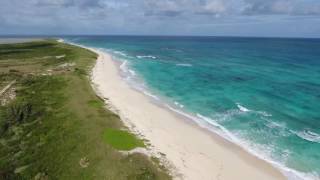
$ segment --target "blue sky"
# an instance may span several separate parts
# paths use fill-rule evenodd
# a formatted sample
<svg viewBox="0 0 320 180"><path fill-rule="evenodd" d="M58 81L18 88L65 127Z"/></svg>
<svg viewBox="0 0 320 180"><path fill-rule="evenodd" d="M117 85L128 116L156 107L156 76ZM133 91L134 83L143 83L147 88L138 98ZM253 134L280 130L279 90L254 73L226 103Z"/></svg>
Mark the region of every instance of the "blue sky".
<svg viewBox="0 0 320 180"><path fill-rule="evenodd" d="M110 34L160 35L184 35L245 36L308 37L320 37L320 0L25 0L0 0L0 34Z"/></svg>

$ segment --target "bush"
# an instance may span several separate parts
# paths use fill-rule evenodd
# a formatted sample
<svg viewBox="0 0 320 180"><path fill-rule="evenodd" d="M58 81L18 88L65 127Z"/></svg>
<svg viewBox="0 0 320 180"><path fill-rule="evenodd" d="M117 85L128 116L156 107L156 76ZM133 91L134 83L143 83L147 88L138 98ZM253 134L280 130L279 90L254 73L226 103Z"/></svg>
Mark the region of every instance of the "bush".
<svg viewBox="0 0 320 180"><path fill-rule="evenodd" d="M15 175L13 171L11 170L0 170L0 179L3 180L10 180L15 178Z"/></svg>
<svg viewBox="0 0 320 180"><path fill-rule="evenodd" d="M7 118L10 123L10 124L21 123L27 121L28 119L32 114L32 105L28 103L14 103L10 105L7 110Z"/></svg>
<svg viewBox="0 0 320 180"><path fill-rule="evenodd" d="M31 104L29 103L24 103L14 102L8 105L8 106L1 109L0 122L0 136L4 134L12 125L17 124L19 124L28 121L34 113L33 114L33 109Z"/></svg>
<svg viewBox="0 0 320 180"><path fill-rule="evenodd" d="M5 119L2 115L0 118L0 138L9 128L9 124L7 120L8 119Z"/></svg>
<svg viewBox="0 0 320 180"><path fill-rule="evenodd" d="M78 75L87 75L87 72L83 69L79 68L75 68L75 73Z"/></svg>

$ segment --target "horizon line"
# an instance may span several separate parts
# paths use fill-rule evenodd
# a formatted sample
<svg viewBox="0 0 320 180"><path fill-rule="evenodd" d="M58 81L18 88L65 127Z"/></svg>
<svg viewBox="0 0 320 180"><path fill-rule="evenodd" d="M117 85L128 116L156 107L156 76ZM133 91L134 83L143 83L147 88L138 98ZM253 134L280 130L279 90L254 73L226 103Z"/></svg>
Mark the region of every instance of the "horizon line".
<svg viewBox="0 0 320 180"><path fill-rule="evenodd" d="M268 38L287 39L320 39L320 37L311 37L291 36L249 36L229 35L173 35L175 34L169 35L160 35L156 34L152 35L153 34L148 35L136 34L0 34L0 38L3 37L7 37L11 38L18 37L54 37L73 36L112 36L117 37L121 36L134 37L207 37L226 38Z"/></svg>

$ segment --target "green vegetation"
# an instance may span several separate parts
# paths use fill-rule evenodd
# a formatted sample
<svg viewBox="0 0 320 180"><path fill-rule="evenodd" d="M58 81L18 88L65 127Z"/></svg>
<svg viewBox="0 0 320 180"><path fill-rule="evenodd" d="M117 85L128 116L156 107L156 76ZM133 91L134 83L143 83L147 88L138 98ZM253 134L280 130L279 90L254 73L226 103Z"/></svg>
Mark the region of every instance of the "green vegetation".
<svg viewBox="0 0 320 180"><path fill-rule="evenodd" d="M0 100L7 99L4 104L0 106L0 179L86 179L134 179L138 180L151 179L170 179L165 169L144 155L137 153L126 155L117 150L128 150L138 147L144 147L143 141L126 131L120 130L125 128L117 115L105 109L103 101L96 96L90 85L88 75L98 55L88 50L50 40L36 42L5 45L0 45L0 89L15 80L14 84L4 93L0 96Z"/></svg>
<svg viewBox="0 0 320 180"><path fill-rule="evenodd" d="M137 147L145 147L145 146L142 140L138 139L132 134L126 131L115 129L106 129L103 135L104 140L109 144L116 149L121 150L131 150Z"/></svg>

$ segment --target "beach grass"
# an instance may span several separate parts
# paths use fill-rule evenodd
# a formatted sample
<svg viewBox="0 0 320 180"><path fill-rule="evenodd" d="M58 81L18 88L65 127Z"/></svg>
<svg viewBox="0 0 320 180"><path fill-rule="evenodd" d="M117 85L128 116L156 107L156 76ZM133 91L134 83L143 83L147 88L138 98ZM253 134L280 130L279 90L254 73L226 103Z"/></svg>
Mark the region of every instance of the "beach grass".
<svg viewBox="0 0 320 180"><path fill-rule="evenodd" d="M127 131L115 129L106 129L103 135L105 142L109 144L116 149L121 150L131 150L138 147L145 147L144 142L141 140L135 137L134 135Z"/></svg>
<svg viewBox="0 0 320 180"><path fill-rule="evenodd" d="M113 179L117 180L128 179L171 179L166 171L142 153L124 154L117 150L130 150L136 147L145 147L143 141L127 131L117 114L105 109L104 103L95 93L92 88L88 77L97 57L95 53L82 48L50 40L34 42L16 44L0 45L0 72L1 88L13 80L17 82L12 86L15 98L0 107L0 179L104 179ZM5 98L6 93L0 97Z"/></svg>

